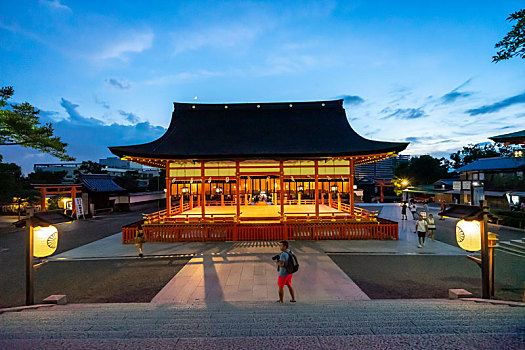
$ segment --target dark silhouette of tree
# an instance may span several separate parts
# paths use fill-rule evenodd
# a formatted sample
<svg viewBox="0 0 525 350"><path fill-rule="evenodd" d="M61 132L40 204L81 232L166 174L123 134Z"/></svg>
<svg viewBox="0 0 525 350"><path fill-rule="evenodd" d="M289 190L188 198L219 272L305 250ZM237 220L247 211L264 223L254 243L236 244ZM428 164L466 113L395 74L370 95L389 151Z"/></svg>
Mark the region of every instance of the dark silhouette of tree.
<svg viewBox="0 0 525 350"><path fill-rule="evenodd" d="M397 178L408 179L411 186L418 185L430 184L442 178L446 178L448 173L447 168L443 163L441 159L435 158L429 155L422 155L424 156L410 158L409 162L401 162L394 170L394 174Z"/></svg>
<svg viewBox="0 0 525 350"><path fill-rule="evenodd" d="M92 174L105 174L108 172L104 170L102 170L102 165L96 162L88 161L83 161L80 166L79 168L79 172L85 174L83 173Z"/></svg>
<svg viewBox="0 0 525 350"><path fill-rule="evenodd" d="M8 204L25 200L34 200L39 195L39 191L32 189L28 181L22 175L21 168L14 163L1 163L2 158L0 155L0 203Z"/></svg>
<svg viewBox="0 0 525 350"><path fill-rule="evenodd" d="M66 171L53 172L40 170L36 170L35 172L28 174L28 179L31 184L60 184L63 180L67 173Z"/></svg>
<svg viewBox="0 0 525 350"><path fill-rule="evenodd" d="M485 158L505 156L512 156L514 148L500 144L494 144L476 145L470 144L467 146L465 146L460 150L450 155L451 162L449 164L452 168L457 169L474 161L480 159Z"/></svg>
<svg viewBox="0 0 525 350"><path fill-rule="evenodd" d="M9 86L0 88L0 146L17 145L28 148L32 148L52 155L64 161L71 161L75 159L66 153L66 149L67 143L62 142L60 138L54 135L54 130L51 123L41 125L39 119L39 115L40 111L27 102L19 104L8 104L8 100L14 95L14 89Z"/></svg>
<svg viewBox="0 0 525 350"><path fill-rule="evenodd" d="M511 14L506 20L510 22L517 21L517 22L502 40L495 45L495 48L500 49L493 58L492 62L496 62L509 59L516 56L525 59L525 9L522 9Z"/></svg>

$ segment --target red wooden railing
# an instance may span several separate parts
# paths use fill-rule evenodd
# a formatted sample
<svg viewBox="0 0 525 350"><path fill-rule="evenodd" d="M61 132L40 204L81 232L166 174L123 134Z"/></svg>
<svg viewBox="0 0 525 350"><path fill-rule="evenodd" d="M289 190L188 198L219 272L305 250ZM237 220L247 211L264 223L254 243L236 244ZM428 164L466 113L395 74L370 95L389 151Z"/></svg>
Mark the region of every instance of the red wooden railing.
<svg viewBox="0 0 525 350"><path fill-rule="evenodd" d="M266 241L289 240L329 240L336 239L343 240L366 239L398 239L398 226L396 222L379 218L368 221L362 221L343 219L330 219L326 220L320 219L305 220L303 216L303 219L291 220L282 222L254 223L239 223L230 218L215 219L214 221L186 222L145 223L143 227L146 241L151 242L209 241ZM123 227L123 243L134 243L138 223Z"/></svg>

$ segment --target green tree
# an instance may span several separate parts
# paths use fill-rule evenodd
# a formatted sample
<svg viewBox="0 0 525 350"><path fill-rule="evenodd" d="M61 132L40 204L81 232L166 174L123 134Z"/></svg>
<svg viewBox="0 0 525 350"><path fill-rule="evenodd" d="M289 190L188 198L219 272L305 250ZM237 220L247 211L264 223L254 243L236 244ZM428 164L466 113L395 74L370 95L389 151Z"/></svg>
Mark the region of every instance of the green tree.
<svg viewBox="0 0 525 350"><path fill-rule="evenodd" d="M14 203L17 197L17 201L24 200L34 201L39 194L39 191L33 190L27 180L22 177L21 167L13 163L1 163L2 158L0 155L0 202L5 204Z"/></svg>
<svg viewBox="0 0 525 350"><path fill-rule="evenodd" d="M502 40L495 45L495 48L500 49L493 58L493 62L498 62L502 60L506 60L516 56L525 59L525 9L522 9L511 14L507 19L508 22L517 21L517 22Z"/></svg>
<svg viewBox="0 0 525 350"><path fill-rule="evenodd" d="M487 144L483 145L475 144L477 145L470 144L455 152L450 155L451 162L448 162L448 165L455 169L458 169L463 166L473 162L473 161L484 158L496 157L505 156L512 156L513 152L513 147L507 146L500 144Z"/></svg>
<svg viewBox="0 0 525 350"><path fill-rule="evenodd" d="M106 174L107 172L108 171L102 170L102 165L96 162L88 161L83 161L80 166L79 168L79 172L81 173L94 174Z"/></svg>
<svg viewBox="0 0 525 350"><path fill-rule="evenodd" d="M139 191L138 181L140 177L137 171L126 171L124 175L122 176L115 177L113 180L120 186L124 188L128 191L131 192L135 192Z"/></svg>
<svg viewBox="0 0 525 350"><path fill-rule="evenodd" d="M423 156L411 158L409 162L400 163L394 170L394 175L400 179L407 179L411 185L419 185L430 184L438 180L447 176L448 172L446 167L441 160L428 155L423 155Z"/></svg>
<svg viewBox="0 0 525 350"><path fill-rule="evenodd" d="M31 184L60 184L63 180L67 173L66 171L53 172L38 170L34 172L29 174L28 175L28 179Z"/></svg>
<svg viewBox="0 0 525 350"><path fill-rule="evenodd" d="M23 147L36 149L54 156L64 161L71 161L75 159L67 154L66 149L67 143L62 142L60 138L54 135L54 130L51 123L41 125L39 119L39 115L40 111L27 102L19 104L8 104L8 100L14 95L14 89L9 86L0 88L0 145L18 145Z"/></svg>

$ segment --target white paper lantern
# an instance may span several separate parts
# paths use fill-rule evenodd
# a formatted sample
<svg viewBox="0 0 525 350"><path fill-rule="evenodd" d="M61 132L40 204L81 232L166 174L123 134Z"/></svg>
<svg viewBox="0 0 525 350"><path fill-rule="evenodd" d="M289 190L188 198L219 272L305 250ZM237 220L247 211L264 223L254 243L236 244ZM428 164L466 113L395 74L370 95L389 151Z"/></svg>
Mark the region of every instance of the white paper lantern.
<svg viewBox="0 0 525 350"><path fill-rule="evenodd" d="M56 251L58 242L58 233L57 228L53 226L43 227L38 226L33 228L33 255L36 257L46 257L52 254Z"/></svg>
<svg viewBox="0 0 525 350"><path fill-rule="evenodd" d="M472 252L481 250L481 236L480 221L470 221L460 220L456 226L456 238L459 246L464 250Z"/></svg>

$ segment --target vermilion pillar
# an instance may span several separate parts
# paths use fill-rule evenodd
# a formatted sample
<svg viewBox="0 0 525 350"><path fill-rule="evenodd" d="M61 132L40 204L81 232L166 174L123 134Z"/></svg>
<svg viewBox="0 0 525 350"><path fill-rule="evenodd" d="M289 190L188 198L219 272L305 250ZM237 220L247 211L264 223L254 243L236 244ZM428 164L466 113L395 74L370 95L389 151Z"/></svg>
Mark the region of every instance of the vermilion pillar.
<svg viewBox="0 0 525 350"><path fill-rule="evenodd" d="M318 179L318 162L316 159L315 164L315 216L318 217L319 215L319 198Z"/></svg>
<svg viewBox="0 0 525 350"><path fill-rule="evenodd" d="M241 184L240 177L240 166L239 161L236 161L236 213L237 221L241 220L240 219L240 188Z"/></svg>
<svg viewBox="0 0 525 350"><path fill-rule="evenodd" d="M206 206L205 199L205 163L203 162L201 162L201 207L202 219L205 219L205 204Z"/></svg>
<svg viewBox="0 0 525 350"><path fill-rule="evenodd" d="M279 178L280 184L280 206L281 216L281 220L283 219L285 214L284 210L285 206L284 189L284 169L283 162L281 159L280 164L280 174Z"/></svg>
<svg viewBox="0 0 525 350"><path fill-rule="evenodd" d="M46 211L46 188L42 188L44 187L40 188L41 196L41 211Z"/></svg>
<svg viewBox="0 0 525 350"><path fill-rule="evenodd" d="M171 180L170 173L169 162L166 162L166 208L168 217L171 217Z"/></svg>
<svg viewBox="0 0 525 350"><path fill-rule="evenodd" d="M350 211L353 215L354 213L354 160L350 158L349 173L349 190L350 194L349 199L350 203Z"/></svg>

